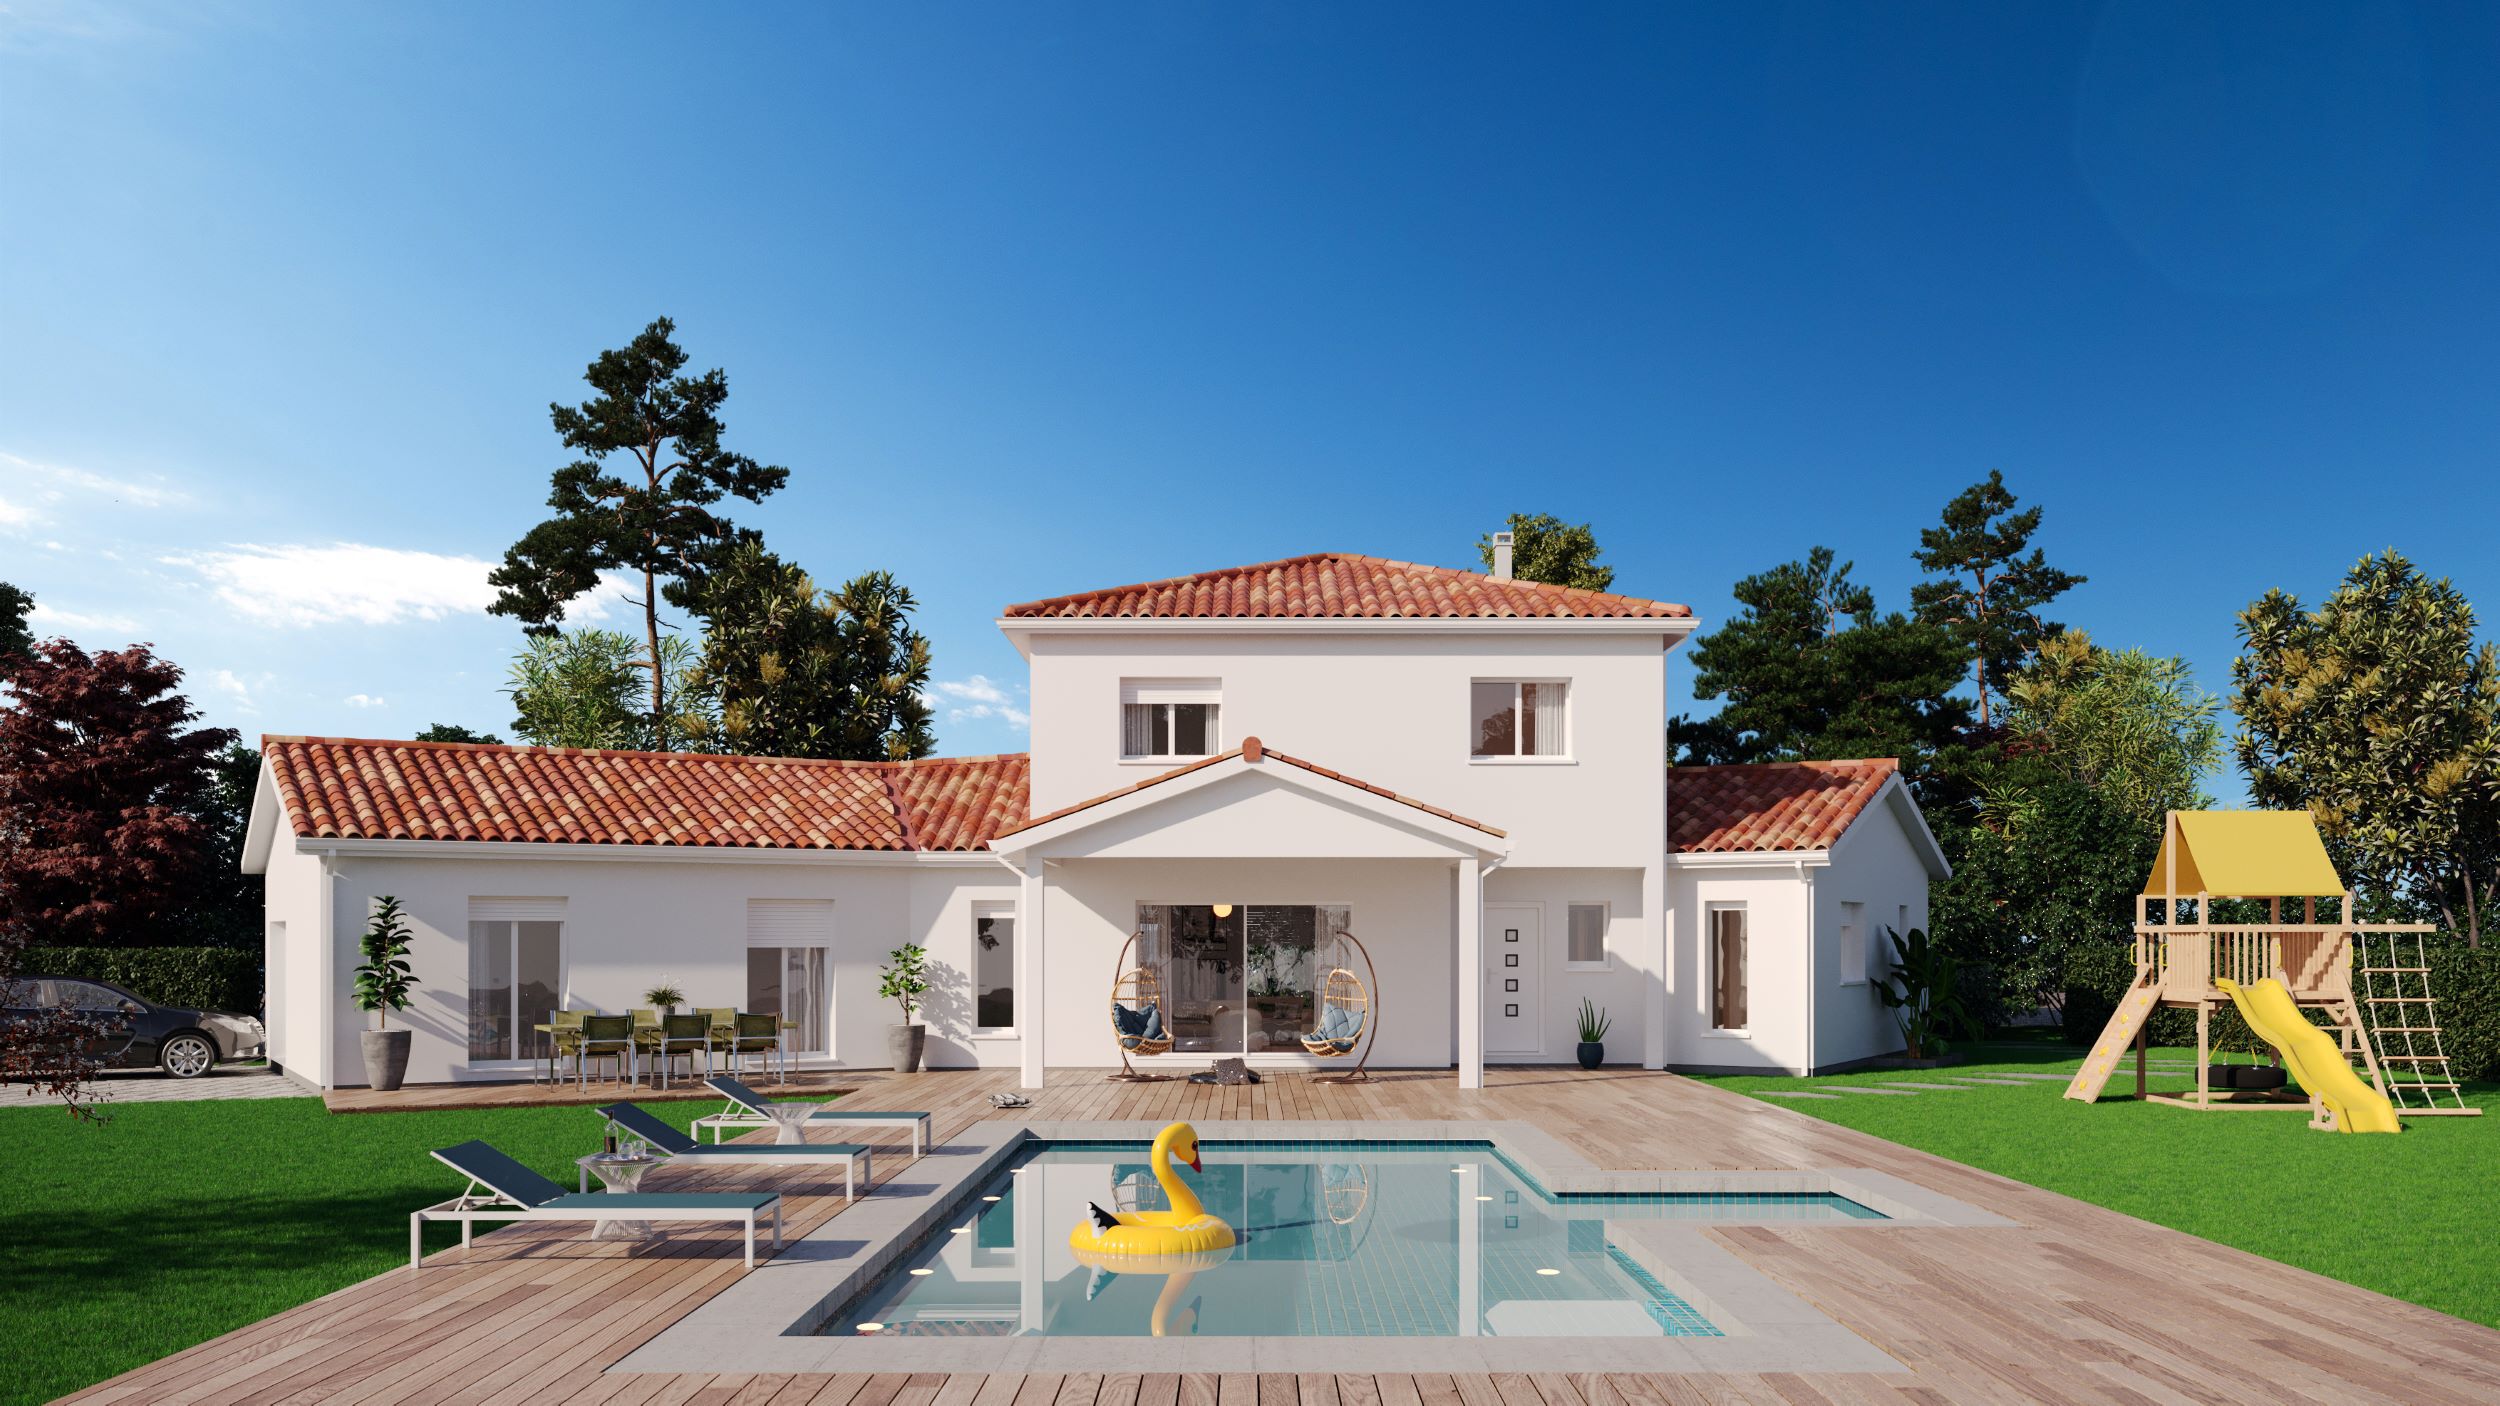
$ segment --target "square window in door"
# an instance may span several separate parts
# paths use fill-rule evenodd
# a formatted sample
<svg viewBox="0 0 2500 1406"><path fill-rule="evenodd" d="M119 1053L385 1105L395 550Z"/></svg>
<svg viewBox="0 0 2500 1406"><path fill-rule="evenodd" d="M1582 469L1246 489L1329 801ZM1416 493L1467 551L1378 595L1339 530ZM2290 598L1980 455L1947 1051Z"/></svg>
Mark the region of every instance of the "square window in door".
<svg viewBox="0 0 2500 1406"><path fill-rule="evenodd" d="M1505 954L1505 966L1515 968L1520 965L1518 954Z"/></svg>
<svg viewBox="0 0 2500 1406"><path fill-rule="evenodd" d="M1506 1018L1516 1018L1519 1014L1519 1006L1516 1004L1506 1004L1505 1011Z"/></svg>
<svg viewBox="0 0 2500 1406"><path fill-rule="evenodd" d="M1505 929L1505 942L1516 943L1519 939L1519 930L1515 929Z"/></svg>
<svg viewBox="0 0 2500 1406"><path fill-rule="evenodd" d="M1516 993L1519 989L1519 983L1517 978L1511 978L1505 980L1505 989L1506 993Z"/></svg>

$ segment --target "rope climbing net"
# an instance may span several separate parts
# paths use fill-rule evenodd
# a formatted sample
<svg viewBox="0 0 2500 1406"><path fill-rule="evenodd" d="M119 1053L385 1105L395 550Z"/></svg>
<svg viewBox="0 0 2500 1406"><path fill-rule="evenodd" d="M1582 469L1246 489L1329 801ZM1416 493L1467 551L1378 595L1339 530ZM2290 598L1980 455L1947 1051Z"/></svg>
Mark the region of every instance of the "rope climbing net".
<svg viewBox="0 0 2500 1406"><path fill-rule="evenodd" d="M2385 1076L2385 1093L2400 1112L2468 1112L2459 1084L2455 1081L2443 1046L2423 934L2357 934L2353 973L2360 978L2360 1008ZM2405 935L2414 943L2409 955L2400 948Z"/></svg>

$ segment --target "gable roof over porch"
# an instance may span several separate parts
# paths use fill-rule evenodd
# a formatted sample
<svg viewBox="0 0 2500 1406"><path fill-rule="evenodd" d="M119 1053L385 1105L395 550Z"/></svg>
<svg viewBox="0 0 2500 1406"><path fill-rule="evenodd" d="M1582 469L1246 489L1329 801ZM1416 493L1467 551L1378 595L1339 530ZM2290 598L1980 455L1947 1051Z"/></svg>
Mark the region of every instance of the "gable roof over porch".
<svg viewBox="0 0 2500 1406"><path fill-rule="evenodd" d="M1086 832L1137 828L1118 824L1152 811L1178 825L1209 812L1211 799L1220 807L1281 789L1420 841L1430 850L1455 855L1501 856L1509 852L1509 839L1502 829L1347 775L1305 759L1268 749L1254 736L1232 750L1163 772L1137 783L1044 815L992 836L989 847L1001 853L1020 853L1077 841ZM1259 784L1252 791L1241 788L1245 779Z"/></svg>

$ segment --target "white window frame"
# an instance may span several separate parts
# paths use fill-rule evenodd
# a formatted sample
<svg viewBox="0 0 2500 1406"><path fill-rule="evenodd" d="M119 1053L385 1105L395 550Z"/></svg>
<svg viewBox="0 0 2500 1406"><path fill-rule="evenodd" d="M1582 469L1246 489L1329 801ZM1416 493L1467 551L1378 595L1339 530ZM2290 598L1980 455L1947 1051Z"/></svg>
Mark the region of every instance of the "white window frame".
<svg viewBox="0 0 2500 1406"><path fill-rule="evenodd" d="M1469 680L1466 710L1469 733L1467 744L1469 765L1504 766L1575 765L1574 747L1578 738L1576 715L1577 690L1571 677L1503 676L1473 676ZM1478 755L1475 750L1477 741L1473 699L1474 687L1486 684L1507 684L1512 687L1514 718L1521 716L1524 705L1523 684L1560 686L1563 690L1563 725L1565 750L1554 754ZM1514 726L1514 746L1524 729Z"/></svg>
<svg viewBox="0 0 2500 1406"><path fill-rule="evenodd" d="M1704 904L1703 923L1704 941L1702 998L1704 1003L1705 1035L1712 1037L1749 1039L1751 1008L1750 918L1747 903L1743 901L1714 901ZM1744 927L1746 966L1746 1015L1748 1023L1745 1027L1721 1027L1716 1024L1719 950L1717 940L1717 914L1728 911L1745 914Z"/></svg>
<svg viewBox="0 0 2500 1406"><path fill-rule="evenodd" d="M821 951L821 990L814 994L822 1027L824 1049L816 1050L789 1048L784 1053L793 1060L805 1057L835 1058L839 1048L839 1033L836 1028L837 1005L834 989L838 979L836 964L840 911L837 900L808 898L748 898L746 926L740 957L737 1009L746 1010L751 998L746 954L758 949ZM825 914L823 933L807 933L795 937L756 932L756 904L773 905L811 905L802 912ZM781 980L787 981L787 960L785 956Z"/></svg>
<svg viewBox="0 0 2500 1406"><path fill-rule="evenodd" d="M565 897L470 895L467 904L467 919L463 926L464 983L473 969L474 958L469 950L471 925L482 922L511 924L512 956L516 994L518 989L518 925L523 922L552 922L557 924L557 1010L571 1009L575 1003L571 985L571 964L576 951ZM459 1044L464 1066L473 1070L512 1071L533 1069L543 1062L543 1057L516 1056L505 1058L479 1057L468 1055L468 995L464 984ZM516 1050L524 1032L515 1029Z"/></svg>
<svg viewBox="0 0 2500 1406"><path fill-rule="evenodd" d="M972 903L967 937L971 944L967 972L971 979L974 1017L970 1038L979 1039L1011 1040L1019 1037L1016 1025L997 1027L978 1025L979 998L979 925L983 919L1005 918L1016 923L1014 941L1021 942L1023 938L1017 903L1012 900L977 900ZM1015 994L1019 1016L1024 995L1020 991Z"/></svg>
<svg viewBox="0 0 2500 1406"><path fill-rule="evenodd" d="M1564 970L1583 972L1602 972L1612 970L1611 917L1611 902L1596 900L1573 900L1565 903L1565 922L1563 932ZM1572 916L1574 911L1583 908L1593 908L1599 911L1599 958L1593 961L1577 960L1571 956Z"/></svg>
<svg viewBox="0 0 2500 1406"><path fill-rule="evenodd" d="M1863 986L1868 984L1872 968L1871 939L1866 920L1866 904L1860 901L1846 900L1838 902L1839 920L1836 926L1836 941L1840 986ZM1852 953L1850 941L1854 930L1856 949Z"/></svg>
<svg viewBox="0 0 2500 1406"><path fill-rule="evenodd" d="M1114 740L1121 764L1168 767L1225 752L1225 716L1221 679L1125 678L1120 683L1119 706L1114 715ZM1183 704L1209 704L1214 710L1205 752L1130 752L1127 747L1126 718L1130 705L1168 708ZM1167 736L1178 737L1176 719L1167 719Z"/></svg>

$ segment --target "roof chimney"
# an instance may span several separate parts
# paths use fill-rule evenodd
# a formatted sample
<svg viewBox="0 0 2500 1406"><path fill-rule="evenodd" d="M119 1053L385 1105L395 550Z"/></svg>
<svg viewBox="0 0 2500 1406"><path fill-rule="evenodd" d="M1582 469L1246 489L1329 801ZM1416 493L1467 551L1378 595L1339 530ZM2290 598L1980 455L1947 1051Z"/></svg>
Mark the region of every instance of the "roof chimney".
<svg viewBox="0 0 2500 1406"><path fill-rule="evenodd" d="M1490 575L1495 580L1510 580L1513 576L1513 533L1506 530L1492 534L1493 560Z"/></svg>

